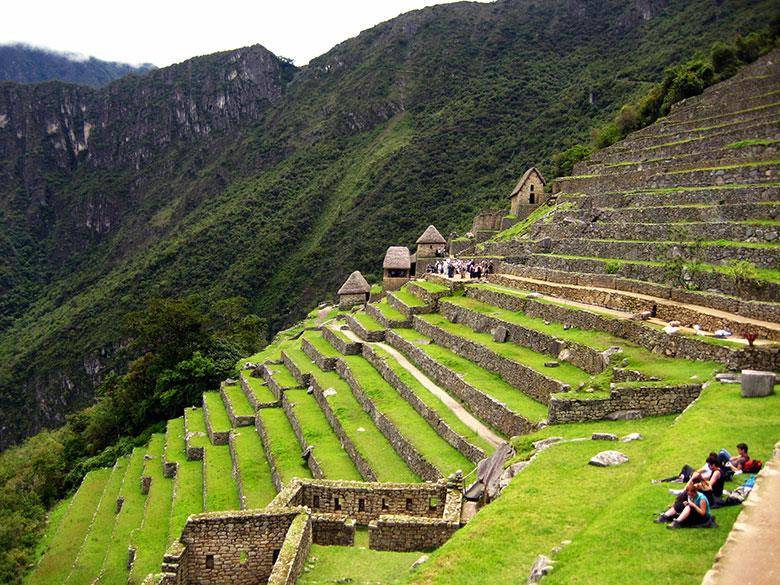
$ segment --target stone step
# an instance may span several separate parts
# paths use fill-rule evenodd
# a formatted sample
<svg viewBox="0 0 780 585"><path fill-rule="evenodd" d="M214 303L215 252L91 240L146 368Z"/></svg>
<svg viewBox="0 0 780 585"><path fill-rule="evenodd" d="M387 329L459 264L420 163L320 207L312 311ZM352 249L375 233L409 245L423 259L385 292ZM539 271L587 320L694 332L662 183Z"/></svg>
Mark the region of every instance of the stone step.
<svg viewBox="0 0 780 585"><path fill-rule="evenodd" d="M254 424L254 418L255 408L250 402L243 390L240 381L232 383L223 382L220 387L220 393L224 406L232 427L251 426Z"/></svg>
<svg viewBox="0 0 780 585"><path fill-rule="evenodd" d="M278 399L271 390L262 378L261 369L255 370L242 370L240 381L242 389L247 399L254 409L273 407L279 405Z"/></svg>
<svg viewBox="0 0 780 585"><path fill-rule="evenodd" d="M588 195L580 194L559 194L558 203L571 202L578 208L639 208L674 205L702 205L748 204L766 202L780 202L780 184L725 184L718 186L708 186L688 188L640 188L620 191L608 190Z"/></svg>
<svg viewBox="0 0 780 585"><path fill-rule="evenodd" d="M204 419L208 436L213 445L227 445L229 432L232 428L230 419L221 396L219 392L204 392L202 396L202 404Z"/></svg>
<svg viewBox="0 0 780 585"><path fill-rule="evenodd" d="M656 206L631 205L604 207L587 207L582 209L566 210L557 213L555 217L556 223L571 221L588 223L597 222L627 223L684 222L727 223L731 225L740 225L734 222L768 220L780 220L780 201L775 202L724 204L675 204Z"/></svg>
<svg viewBox="0 0 780 585"><path fill-rule="evenodd" d="M402 288L401 290L388 293L386 298L390 306L394 308L407 318L411 318L413 315L432 312L435 308L434 303L427 303L410 292L408 288Z"/></svg>

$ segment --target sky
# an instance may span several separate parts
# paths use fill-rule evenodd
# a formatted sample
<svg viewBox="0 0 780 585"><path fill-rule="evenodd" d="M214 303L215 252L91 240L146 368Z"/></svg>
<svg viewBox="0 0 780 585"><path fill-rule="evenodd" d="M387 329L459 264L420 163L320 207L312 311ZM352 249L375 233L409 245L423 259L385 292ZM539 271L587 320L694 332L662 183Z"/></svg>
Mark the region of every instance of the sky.
<svg viewBox="0 0 780 585"><path fill-rule="evenodd" d="M135 64L150 63L162 67L195 56L259 43L278 55L294 59L297 65L302 65L341 42L374 25L411 10L435 4L449 3L454 0L243 0L134 0L130 3L113 0L8 0L0 11L0 44L21 42L58 51L72 52L108 60Z"/></svg>

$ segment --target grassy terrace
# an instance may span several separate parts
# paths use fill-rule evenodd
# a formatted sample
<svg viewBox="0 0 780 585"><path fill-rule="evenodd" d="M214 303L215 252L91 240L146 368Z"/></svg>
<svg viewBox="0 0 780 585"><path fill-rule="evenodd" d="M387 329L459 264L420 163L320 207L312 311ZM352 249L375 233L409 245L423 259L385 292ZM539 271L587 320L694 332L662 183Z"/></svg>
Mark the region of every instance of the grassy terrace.
<svg viewBox="0 0 780 585"><path fill-rule="evenodd" d="M234 385L228 385L224 386L223 391L231 406L235 416L254 416L254 409L249 402L240 385L236 384Z"/></svg>
<svg viewBox="0 0 780 585"><path fill-rule="evenodd" d="M415 280L414 282L416 286L418 286L429 292L434 294L445 293L449 292L449 288L443 285L437 283L431 282L424 280Z"/></svg>
<svg viewBox="0 0 780 585"><path fill-rule="evenodd" d="M353 314L353 316L366 330L371 331L380 331L384 330L384 327L372 317L363 311Z"/></svg>
<svg viewBox="0 0 780 585"><path fill-rule="evenodd" d="M60 585L67 579L72 564L89 530L93 515L98 506L111 472L110 468L102 468L88 473L73 498L63 518L58 531L54 536L45 555L30 575L29 583Z"/></svg>
<svg viewBox="0 0 780 585"><path fill-rule="evenodd" d="M251 392L259 403L266 403L275 402L276 399L271 391L261 378L253 377L252 378L250 370L244 370L240 373L247 384Z"/></svg>
<svg viewBox="0 0 780 585"><path fill-rule="evenodd" d="M565 329L562 324L552 322L548 324L542 319L529 316L521 312L515 312L499 308L468 297L449 298L447 301L465 308L553 336L559 339L575 342L601 350L616 346L623 348L623 356L629 360L628 367L673 383L681 383L690 382L692 377L703 381L711 377L721 367L714 362L706 362L681 359L674 359L653 353L646 349L621 338L605 332L575 328Z"/></svg>
<svg viewBox="0 0 780 585"><path fill-rule="evenodd" d="M157 571L168 543L169 520L172 508L173 480L163 477L162 458L164 447L165 435L158 433L152 435L149 444L147 454L149 458L144 461L144 474L151 477L152 481L146 501L142 526L132 533L131 542L136 550L135 558L128 583L141 583L148 573Z"/></svg>
<svg viewBox="0 0 780 585"><path fill-rule="evenodd" d="M280 408L259 409L258 414L266 430L269 443L269 450L275 462L278 474L285 485L295 477L304 478L312 478L311 472L301 456L301 448L284 411Z"/></svg>
<svg viewBox="0 0 780 585"><path fill-rule="evenodd" d="M508 408L532 421L539 421L547 418L547 406L531 398L506 382L500 377L438 345L432 343L429 338L412 329L394 329L393 331L406 340L416 345L431 358L460 375L466 382L484 393L505 404Z"/></svg>
<svg viewBox="0 0 780 585"><path fill-rule="evenodd" d="M490 443L481 437L456 416L451 409L414 377L410 372L400 365L396 359L379 347L373 347L375 353L382 358L387 365L400 379L427 407L433 411L456 432L463 436L467 441L489 453L493 450Z"/></svg>
<svg viewBox="0 0 780 585"><path fill-rule="evenodd" d="M230 430L232 426L223 402L219 392L203 392L203 401L208 410L208 417L210 426L213 432L226 432Z"/></svg>
<svg viewBox="0 0 780 585"><path fill-rule="evenodd" d="M320 585L340 583L348 583L352 585L395 585L403 583L406 570L421 556L421 552L395 552L371 550L364 546L357 547L325 546L314 544L311 548L306 565L310 570L302 573L296 585Z"/></svg>
<svg viewBox="0 0 780 585"><path fill-rule="evenodd" d="M185 451L184 432L185 434L184 419L180 417L167 421L166 436L166 461L177 463L177 472L174 481L174 490L172 508L170 518L168 539L170 543L179 537L189 514L203 512L203 466L201 461L195 460L187 460Z"/></svg>
<svg viewBox="0 0 780 585"><path fill-rule="evenodd" d="M114 525L116 499L128 466L129 457L123 457L117 460L112 469L88 532L81 546L66 583L73 584L88 583L98 576Z"/></svg>
<svg viewBox="0 0 780 585"><path fill-rule="evenodd" d="M390 305L385 297L383 299L374 305L383 315L383 316L389 320L398 321L404 321L406 318L402 313Z"/></svg>
<svg viewBox="0 0 780 585"><path fill-rule="evenodd" d="M363 480L361 476L350 457L341 445L339 440L313 396L307 393L306 389L292 389L285 394L291 403L293 412L301 427L307 443L314 447L314 454L327 479Z"/></svg>
<svg viewBox="0 0 780 585"><path fill-rule="evenodd" d="M101 577L99 581L100 585L126 585L128 581L127 559L128 555L128 545L132 532L141 525L144 513L144 504L147 496L141 493L139 485L147 450L143 448L135 448L132 452L127 470L121 487L119 491L119 497L124 497L124 503L120 511L116 516L111 536L102 566Z"/></svg>
<svg viewBox="0 0 780 585"><path fill-rule="evenodd" d="M406 287L399 290L389 293L398 300L408 307L415 307L424 306L426 303L417 297L412 294Z"/></svg>
<svg viewBox="0 0 780 585"><path fill-rule="evenodd" d="M549 377L571 385L575 387L581 382L587 381L590 377L588 373L568 363L564 362L555 368L545 368L544 363L550 360L550 356L538 353L528 348L511 343L500 343L494 342L491 335L486 333L479 333L464 325L452 323L439 313L421 316L425 321L450 333L477 343L506 358L525 366Z"/></svg>
<svg viewBox="0 0 780 585"><path fill-rule="evenodd" d="M329 328L332 333L340 340L345 343L351 343L354 341L348 337L339 327L338 323L334 322Z"/></svg>
<svg viewBox="0 0 780 585"><path fill-rule="evenodd" d="M315 347L319 353L327 357L340 357L342 354L326 340L323 338L322 333L317 331L318 332L308 332L303 337ZM343 339L348 340L348 338L341 333Z"/></svg>
<svg viewBox="0 0 780 585"><path fill-rule="evenodd" d="M275 382L283 389L296 387L299 385L290 371L282 364L268 364L267 367L268 367Z"/></svg>
<svg viewBox="0 0 780 585"><path fill-rule="evenodd" d="M233 437L233 444L247 508L263 508L272 500L276 493L271 474L271 469L264 452L262 442L254 427L244 427L235 431Z"/></svg>
<svg viewBox="0 0 780 585"><path fill-rule="evenodd" d="M60 526L67 513L73 498L73 494L59 502L48 512L45 530L37 544L34 553L35 563L37 563L43 555L49 548L54 538L57 534Z"/></svg>
<svg viewBox="0 0 780 585"><path fill-rule="evenodd" d="M431 463L445 476L459 469L466 472L474 466L467 458L438 435L435 431L389 383L385 381L376 369L363 356L344 356L343 359L348 365L359 385L380 411L392 421L400 432L417 450L425 459Z"/></svg>
<svg viewBox="0 0 780 585"><path fill-rule="evenodd" d="M204 462L203 467L205 498L205 511L231 510L240 508L240 503L237 488L232 476L232 462L229 447L225 445L217 446L207 443L204 449Z"/></svg>
<svg viewBox="0 0 780 585"><path fill-rule="evenodd" d="M674 473L683 463L699 464L712 449L746 441L755 458L769 459L780 427L780 393L761 399L742 399L734 386L713 384L704 391L700 399L678 417L656 417L635 421L605 421L554 426L522 439L526 443L548 436L584 437L597 430L622 435L631 432L642 432L644 440L619 445L631 460L620 467L601 469L587 465L588 458L606 447L593 441L586 441L557 445L545 451L511 483L498 500L486 508L435 553L413 578L416 583L461 583L479 575L488 583L517 583L517 575L526 575L538 554L550 554L551 549L565 539L573 541L555 557L555 570L544 579L552 584L586 583L615 584L644 582L698 585L725 539L741 507L722 508L714 511L719 527L713 530L671 531L651 522L655 514L669 506L673 498L666 484L652 485L649 480ZM712 415L719 412L728 413L727 421ZM534 523L520 521L523 517L534 518ZM480 545L490 541L489 551ZM563 496L560 485L567 485Z"/></svg>
<svg viewBox="0 0 780 585"><path fill-rule="evenodd" d="M285 351L302 372L310 372L323 390L333 389L336 393L325 398L344 429L346 434L358 451L369 463L379 481L400 482L415 482L420 480L416 474L410 470L388 441L377 428L370 417L362 409L349 387L336 372L323 372L300 350Z"/></svg>
<svg viewBox="0 0 780 585"><path fill-rule="evenodd" d="M209 441L206 435L206 430L205 421L202 408L193 408L185 408L184 420L186 433L191 434L190 441L190 445L196 447L203 447Z"/></svg>

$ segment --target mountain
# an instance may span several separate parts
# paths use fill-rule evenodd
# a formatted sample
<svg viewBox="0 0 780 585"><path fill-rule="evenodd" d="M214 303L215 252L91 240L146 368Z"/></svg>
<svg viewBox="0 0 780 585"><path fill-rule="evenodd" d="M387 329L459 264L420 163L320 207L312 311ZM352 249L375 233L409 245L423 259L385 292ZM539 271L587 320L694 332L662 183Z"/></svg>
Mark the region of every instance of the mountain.
<svg viewBox="0 0 780 585"><path fill-rule="evenodd" d="M23 83L36 83L54 80L95 87L100 87L131 73L142 74L155 68L153 64L131 65L123 63L104 61L91 56L84 57L69 53L62 53L23 44L0 45L0 80L5 80Z"/></svg>
<svg viewBox="0 0 780 585"><path fill-rule="evenodd" d="M237 294L249 298L253 312L267 316L274 330L301 317L306 308L334 292L353 269L376 277L387 245L412 242L432 222L444 233L464 229L477 209L503 206L514 181L532 163L549 173L551 153L581 141L592 126L613 116L621 104L641 93L669 66L708 48L713 41L761 27L772 12L774 2L633 0L507 0L488 4L456 3L411 12L372 28L298 69L259 46L197 58L141 76L128 76L97 90L53 81L39 86L0 82L0 396L0 447L42 428L62 423L65 413L88 403L104 373L123 366L121 323L124 313L142 306L149 297L199 294L206 303Z"/></svg>

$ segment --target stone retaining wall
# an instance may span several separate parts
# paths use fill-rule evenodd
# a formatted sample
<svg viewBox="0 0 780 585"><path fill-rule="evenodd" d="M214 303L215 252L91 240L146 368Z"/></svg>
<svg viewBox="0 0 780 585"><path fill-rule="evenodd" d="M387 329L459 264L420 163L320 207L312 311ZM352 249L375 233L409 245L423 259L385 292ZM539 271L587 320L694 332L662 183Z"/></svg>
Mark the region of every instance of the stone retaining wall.
<svg viewBox="0 0 780 585"><path fill-rule="evenodd" d="M262 367L262 372L263 378L269 388L277 399L280 400L283 393L286 390L298 386L283 387L277 383L273 376L272 371L273 364L264 364ZM289 368L287 363L283 359L284 366Z"/></svg>
<svg viewBox="0 0 780 585"><path fill-rule="evenodd" d="M302 572L312 544L312 522L308 513L302 513L297 515L290 525L268 581L268 585L294 585Z"/></svg>
<svg viewBox="0 0 780 585"><path fill-rule="evenodd" d="M507 436L511 436L529 433L533 430L534 426L528 419L511 410L504 404L485 394L473 386L464 381L460 376L448 368L440 364L425 353L422 349L407 341L392 331L387 331L387 341L391 346L405 354L416 366L439 385L450 391L456 397L468 406L469 410L480 419L488 423Z"/></svg>
<svg viewBox="0 0 780 585"><path fill-rule="evenodd" d="M226 394L224 388L225 384L223 381L220 387L220 393L222 400L225 405L226 411L233 427L250 426L254 424L254 415L236 415L233 409L233 405Z"/></svg>
<svg viewBox="0 0 780 585"><path fill-rule="evenodd" d="M254 410L257 410L263 408L267 408L278 407L280 404L278 400L271 402L259 402L246 381L242 375L239 380L244 393ZM263 377L261 375L257 377Z"/></svg>
<svg viewBox="0 0 780 585"><path fill-rule="evenodd" d="M310 373L300 371L294 362L289 357L283 350L281 353L282 360L285 365L302 387L306 387L309 386L311 377Z"/></svg>
<svg viewBox="0 0 780 585"><path fill-rule="evenodd" d="M522 364L504 357L480 344L453 334L422 319L415 317L413 323L415 330L428 337L438 344L490 371L497 374L508 383L522 391L531 397L543 403L548 405L550 394L567 391L569 386L546 376Z"/></svg>
<svg viewBox="0 0 780 585"><path fill-rule="evenodd" d="M511 294L470 287L467 292L468 296L510 310L521 311L529 315L587 330L603 331L628 340L654 352L668 356L699 360L711 360L725 364L730 370L752 369L776 371L780 368L780 350L756 348L733 349L708 343L695 338L676 335L671 336L658 329L654 329L638 321L619 319L574 308L540 302L532 298L526 298Z"/></svg>
<svg viewBox="0 0 780 585"><path fill-rule="evenodd" d="M246 508L246 496L245 494L242 480L238 466L238 457L235 449L233 432L229 437L229 441L228 443L231 457L232 469L232 476L237 485L237 489L239 496L240 506L241 510ZM204 503L205 501L205 495L204 497ZM205 487L205 480L204 485Z"/></svg>
<svg viewBox="0 0 780 585"><path fill-rule="evenodd" d="M409 291L415 296L427 304L433 307L435 311L439 299L450 295L451 294L449 290L441 292L433 292L429 291L412 280L407 286Z"/></svg>
<svg viewBox="0 0 780 585"><path fill-rule="evenodd" d="M185 447L186 455L188 460L201 460L203 456L203 446L195 446L191 445L191 439L195 437L205 436L199 432L190 432L186 429L190 428L188 422L190 408L184 408L185 430ZM193 410L196 407L192 407Z"/></svg>
<svg viewBox="0 0 780 585"><path fill-rule="evenodd" d="M330 371L334 370L337 359L336 357L330 357L320 353L312 343L308 339L302 338L301 341L301 348L306 355L323 371Z"/></svg>
<svg viewBox="0 0 780 585"><path fill-rule="evenodd" d="M354 316L348 314L346 320L350 328L358 337L367 342L380 342L385 340L385 330L374 331L370 331L364 327Z"/></svg>
<svg viewBox="0 0 780 585"><path fill-rule="evenodd" d="M292 404L287 394L282 394L281 403L282 408L286 414L288 419L301 447L303 452L310 446L306 439L302 428L298 420L292 407ZM326 477L316 457L316 449L312 449L308 456L307 463L313 477L317 479Z"/></svg>
<svg viewBox="0 0 780 585"><path fill-rule="evenodd" d="M366 306L366 313L376 320L386 328L404 328L410 326L410 321L408 318L401 320L395 320L389 319L377 308L373 305L370 304Z"/></svg>
<svg viewBox="0 0 780 585"><path fill-rule="evenodd" d="M322 327L322 334L325 339L342 354L347 355L357 355L361 353L362 343L351 341L346 341L328 327Z"/></svg>
<svg viewBox="0 0 780 585"><path fill-rule="evenodd" d="M616 414L634 410L639 416L655 416L682 412L686 407L698 397L701 391L701 385L692 385L674 386L644 386L617 388L612 390L609 398L577 398L553 396L550 404L548 421L552 424L560 424L604 419Z"/></svg>
<svg viewBox="0 0 780 585"><path fill-rule="evenodd" d="M429 408L401 379L376 352L373 347L364 344L362 354L382 376L429 424L441 437L475 464L487 456L485 452L468 441L461 435L452 429L446 422L441 419L436 411Z"/></svg>
<svg viewBox="0 0 780 585"><path fill-rule="evenodd" d="M202 402L202 407L207 433L213 445L227 445L228 443L230 431L214 431L211 425L207 404L204 394Z"/></svg>
<svg viewBox="0 0 780 585"><path fill-rule="evenodd" d="M488 332L500 326L505 328L508 333L508 340L514 343L531 349L539 353L547 354L568 362L581 369L591 374L597 374L605 370L609 365L609 359L608 354L585 345L570 341L557 339L551 335L532 329L528 328L445 301L441 305L440 313L453 323L461 323L478 332Z"/></svg>
<svg viewBox="0 0 780 585"><path fill-rule="evenodd" d="M267 460L271 469L272 481L278 493L283 490L284 485L281 479L273 453L268 435L261 418L258 414L255 418L255 428L261 439Z"/></svg>
<svg viewBox="0 0 780 585"><path fill-rule="evenodd" d="M429 304L413 306L409 306L399 299L394 294L389 293L387 297L388 303L407 317L410 318L418 314L425 314L434 312L435 308L433 304Z"/></svg>
<svg viewBox="0 0 780 585"><path fill-rule="evenodd" d="M354 519L345 519L343 515L322 513L312 513L312 526L313 532L312 539L315 544L330 546L354 546L355 530L356 524Z"/></svg>

